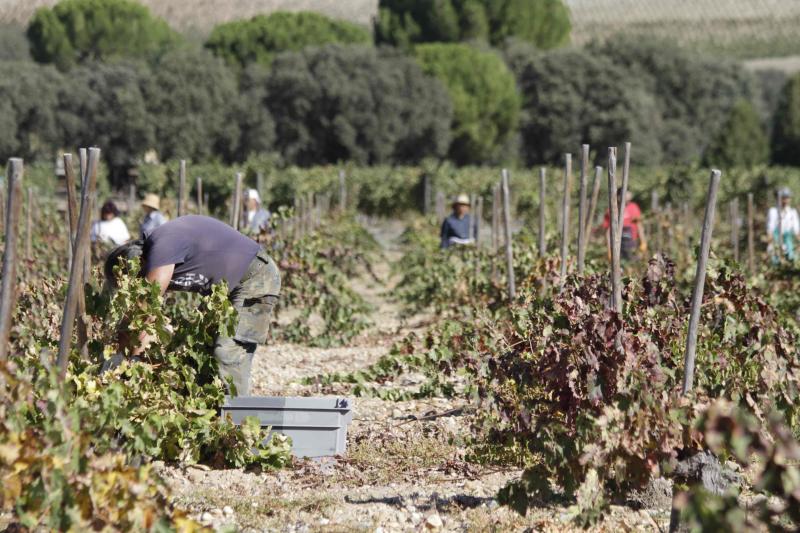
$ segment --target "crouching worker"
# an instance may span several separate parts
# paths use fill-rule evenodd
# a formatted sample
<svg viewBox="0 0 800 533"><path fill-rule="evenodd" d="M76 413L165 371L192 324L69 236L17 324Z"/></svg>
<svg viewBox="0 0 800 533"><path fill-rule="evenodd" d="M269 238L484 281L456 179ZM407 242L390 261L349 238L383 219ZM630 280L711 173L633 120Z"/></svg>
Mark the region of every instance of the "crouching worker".
<svg viewBox="0 0 800 533"><path fill-rule="evenodd" d="M111 287L116 287L113 268L122 261L139 257L141 264L140 276L159 285L162 295L168 290L189 291L206 294L210 292L212 285L225 281L229 288L229 297L238 314L238 322L233 337L220 336L215 340L214 353L223 382L230 377L239 396L249 396L251 364L257 345L266 343L271 314L280 291L280 274L274 262L258 244L220 221L206 216L189 215L180 217L157 228L144 239L130 242L114 249L106 260L104 268L105 277ZM134 356L141 354L150 341L144 334L133 352Z"/></svg>

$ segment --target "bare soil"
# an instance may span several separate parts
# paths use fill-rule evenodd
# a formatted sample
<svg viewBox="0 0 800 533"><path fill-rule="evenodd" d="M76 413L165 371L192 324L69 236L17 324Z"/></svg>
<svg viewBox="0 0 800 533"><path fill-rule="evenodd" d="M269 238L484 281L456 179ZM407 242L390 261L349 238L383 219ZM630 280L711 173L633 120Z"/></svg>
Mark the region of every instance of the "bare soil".
<svg viewBox="0 0 800 533"><path fill-rule="evenodd" d="M298 461L289 469L278 471L211 470L204 468L159 465L159 469L175 494L176 503L186 508L203 523L219 530L237 528L246 531L360 531L383 532L416 531L563 531L573 529L568 520L568 504L541 507L524 518L497 503L494 496L503 485L520 474L518 470L475 465L465 460L469 421L464 400L436 398L422 401L391 402L368 398L355 399L355 417L349 429L346 456L323 461ZM325 349L278 343L258 350L253 371L253 394L302 396L319 393L314 385L300 385L301 378L334 371L347 372L367 366L388 351L393 342L431 317L416 317L405 323L398 318L399 307L391 299L391 288L398 280L391 276L389 264L399 256L396 242L402 227L382 223L374 233L385 249L383 260L372 267L385 283L377 283L365 274L350 283L374 305L373 328L351 346ZM656 498L648 504L658 508L645 510L614 506L609 518L594 531L646 531L667 530L669 506ZM394 387L414 384L414 375L395 382Z"/></svg>

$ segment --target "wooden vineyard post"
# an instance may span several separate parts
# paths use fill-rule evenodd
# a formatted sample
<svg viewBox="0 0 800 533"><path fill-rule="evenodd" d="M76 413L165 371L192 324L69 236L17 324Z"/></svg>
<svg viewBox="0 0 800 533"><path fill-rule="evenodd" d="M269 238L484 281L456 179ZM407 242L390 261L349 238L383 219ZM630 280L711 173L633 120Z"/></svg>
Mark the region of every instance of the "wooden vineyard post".
<svg viewBox="0 0 800 533"><path fill-rule="evenodd" d="M567 263L569 239L570 200L572 165L571 154L565 154L564 181L562 208L561 233L561 254L560 277L559 283L563 288L567 272Z"/></svg>
<svg viewBox="0 0 800 533"><path fill-rule="evenodd" d="M443 191L437 191L436 196L435 205L437 221L441 222L445 216L445 197Z"/></svg>
<svg viewBox="0 0 800 533"><path fill-rule="evenodd" d="M513 261L512 234L510 204L509 179L507 169L502 169L502 185L503 219L505 238L505 251L507 267L508 293L509 300L512 302L516 295Z"/></svg>
<svg viewBox="0 0 800 533"><path fill-rule="evenodd" d="M482 222L483 212L483 196L478 196L476 200L475 223L475 244L476 248L480 246L481 242L480 235Z"/></svg>
<svg viewBox="0 0 800 533"><path fill-rule="evenodd" d="M426 172L422 175L423 181L423 213L425 216L429 215L430 210L431 198L431 182L430 175Z"/></svg>
<svg viewBox="0 0 800 533"><path fill-rule="evenodd" d="M66 233L66 247L67 261L66 266L68 272L71 268L73 257L73 242L71 233L70 228L70 218L69 213L65 211L65 220L64 218Z"/></svg>
<svg viewBox="0 0 800 533"><path fill-rule="evenodd" d="M655 230L653 233L655 243L653 243L655 252L660 252L662 245L662 235L660 219L660 211L658 191L654 190L651 193L651 211L655 226Z"/></svg>
<svg viewBox="0 0 800 533"><path fill-rule="evenodd" d="M265 199L264 188L264 176L263 172L258 171L256 175L256 189L263 204Z"/></svg>
<svg viewBox="0 0 800 533"><path fill-rule="evenodd" d="M617 244L621 232L620 227L616 188L616 161L615 150L609 147L608 158L608 167L607 171L608 179L609 226L609 243L611 255L611 307L618 315L622 315L621 280L620 248Z"/></svg>
<svg viewBox="0 0 800 533"><path fill-rule="evenodd" d="M25 255L26 261L30 262L33 258L32 243L32 234L33 230L32 215L32 210L33 206L32 203L33 191L31 186L27 187L26 210L26 232Z"/></svg>
<svg viewBox="0 0 800 533"><path fill-rule="evenodd" d="M747 228L748 234L747 238L748 242L748 267L751 275L755 273L755 254L754 231L754 209L753 194L748 192L747 199L747 210L748 224Z"/></svg>
<svg viewBox="0 0 800 533"><path fill-rule="evenodd" d="M6 199L5 190L3 187L0 187L0 232L4 232L5 228L6 203Z"/></svg>
<svg viewBox="0 0 800 533"><path fill-rule="evenodd" d="M77 338L79 351L84 359L88 359L88 326L85 318L86 314L85 285L90 281L92 260L92 244L90 238L91 221L96 202L96 176L100 158L100 150L96 148L90 148L87 163L84 167L84 172L82 176L82 188L89 188L88 207L88 214L89 222L85 230L86 252L83 258L83 276L78 286L77 309ZM90 186L90 181L95 184ZM89 175L94 172L94 176Z"/></svg>
<svg viewBox="0 0 800 533"><path fill-rule="evenodd" d="M779 262L783 262L784 257L783 248L783 233L782 220L781 197L780 190L776 190L776 197L777 223L778 233L776 239L776 253Z"/></svg>
<svg viewBox="0 0 800 533"><path fill-rule="evenodd" d="M695 364L697 337L703 295L706 270L710 249L714 219L717 193L721 175L719 170L713 169L711 173L706 201L705 212L701 236L700 253L698 258L694 285L691 302L691 311L687 336L684 366L684 376L682 394L686 395L692 389Z"/></svg>
<svg viewBox="0 0 800 533"><path fill-rule="evenodd" d="M135 209L137 195L137 191L136 184L132 183L129 185L128 198L128 214L130 215Z"/></svg>
<svg viewBox="0 0 800 533"><path fill-rule="evenodd" d="M233 203L231 211L231 226L235 229L239 230L239 220L241 208L242 182L243 177L242 173L236 173L235 178L235 184L233 197L232 201Z"/></svg>
<svg viewBox="0 0 800 533"><path fill-rule="evenodd" d="M339 210L342 214L346 211L347 207L347 201L346 178L345 171L340 169L338 174L339 180Z"/></svg>
<svg viewBox="0 0 800 533"><path fill-rule="evenodd" d="M579 193L579 216L578 239L578 274L583 276L585 257L586 224L587 206L587 187L589 159L589 144L582 145Z"/></svg>
<svg viewBox="0 0 800 533"><path fill-rule="evenodd" d="M594 181L592 195L586 219L586 225L585 232L586 236L584 246L588 246L588 242L591 235L592 226L598 201L602 178L602 167L598 166L595 168Z"/></svg>
<svg viewBox="0 0 800 533"><path fill-rule="evenodd" d="M81 202L76 243L74 249L72 268L71 268L60 334L58 355L57 362L62 380L66 373L76 313L78 306L78 300L82 293L84 277L84 269L89 251L89 243L91 219L91 204L96 185L97 167L99 162L100 150L96 148L92 148L89 153L86 177L81 193Z"/></svg>
<svg viewBox="0 0 800 533"><path fill-rule="evenodd" d="M618 245L621 250L621 235L624 222L624 216L629 180L630 162L631 142L626 142L624 146L624 156L622 182L621 187L623 193L618 205L619 215L619 221L618 226L620 237ZM617 155L615 147L615 160Z"/></svg>
<svg viewBox="0 0 800 533"><path fill-rule="evenodd" d="M738 203L738 199L734 198L730 203L731 238L731 242L733 255L733 259L735 263L739 263L739 222Z"/></svg>
<svg viewBox="0 0 800 533"><path fill-rule="evenodd" d="M664 215L666 234L666 242L665 249L669 257L673 257L674 243L674 220L672 206L670 202L667 202L665 208Z"/></svg>
<svg viewBox="0 0 800 533"><path fill-rule="evenodd" d="M179 181L177 205L177 217L184 216L186 208L185 206L186 200L186 160L180 160L179 169Z"/></svg>
<svg viewBox="0 0 800 533"><path fill-rule="evenodd" d="M539 209L538 232L538 245L539 257L542 258L546 255L546 246L547 248L546 238L546 167L540 167L539 172Z"/></svg>
<svg viewBox="0 0 800 533"><path fill-rule="evenodd" d="M78 218L78 207L75 186L75 176L72 158L72 154L66 153L63 155L67 193L67 208L69 224L68 228L71 247L74 243L76 237Z"/></svg>
<svg viewBox="0 0 800 533"><path fill-rule="evenodd" d="M0 361L7 359L12 315L17 301L17 242L20 214L21 216L22 197L23 160L18 158L11 158L8 163L6 178L8 188L5 224L6 232L2 268L2 279L0 279Z"/></svg>
<svg viewBox="0 0 800 533"><path fill-rule="evenodd" d="M491 246L493 254L499 246L499 204L500 200L499 187L495 183L492 190L493 194L492 203L492 217L491 222L492 226L491 231Z"/></svg>
<svg viewBox="0 0 800 533"><path fill-rule="evenodd" d="M196 196L197 210L198 214L204 214L203 197L203 183L201 177L196 177Z"/></svg>

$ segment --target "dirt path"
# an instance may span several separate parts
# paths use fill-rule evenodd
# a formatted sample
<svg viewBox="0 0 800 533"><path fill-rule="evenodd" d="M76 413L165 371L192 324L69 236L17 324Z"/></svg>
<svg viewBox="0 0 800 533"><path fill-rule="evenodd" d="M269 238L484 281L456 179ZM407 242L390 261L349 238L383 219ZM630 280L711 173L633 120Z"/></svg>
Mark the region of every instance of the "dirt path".
<svg viewBox="0 0 800 533"><path fill-rule="evenodd" d="M520 472L477 467L464 460L468 420L457 411L464 406L461 400L431 399L422 401L390 402L367 398L356 398L354 419L349 429L346 457L326 462L304 461L292 469L265 473L228 470L184 469L160 466L178 501L204 523L222 529L232 526L249 531L360 531L383 532L408 531L510 531L531 528L536 531L561 531L569 529L564 521L565 509L544 508L523 519L494 501L497 490ZM372 329L349 347L322 349L280 343L258 350L253 369L253 394L299 396L318 394L316 387L298 383L301 378L334 371L347 372L367 366L388 352L393 342L426 317L401 322L396 304L390 300L391 289L398 280L391 277L390 263L401 256L397 241L403 229L397 224L368 225L384 250L383 259L372 268L383 283L378 283L365 273L350 283L374 308ZM610 521L598 530L656 530L652 515L615 507ZM413 376L394 386L409 384ZM663 514L655 516L663 525Z"/></svg>

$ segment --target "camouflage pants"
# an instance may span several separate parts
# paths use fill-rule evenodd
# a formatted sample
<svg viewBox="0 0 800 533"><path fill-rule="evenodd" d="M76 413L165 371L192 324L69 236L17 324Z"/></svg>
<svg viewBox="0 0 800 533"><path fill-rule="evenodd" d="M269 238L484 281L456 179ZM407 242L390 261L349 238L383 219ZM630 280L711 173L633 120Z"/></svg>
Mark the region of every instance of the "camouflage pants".
<svg viewBox="0 0 800 533"><path fill-rule="evenodd" d="M281 279L275 262L262 250L253 260L243 278L230 294L230 299L238 313L238 322L233 337L221 336L215 340L214 354L219 366L219 373L223 380L231 379L236 391L230 391L231 395L244 396L249 395L250 377L252 361L257 345L266 343L269 330L270 319L280 291Z"/></svg>

